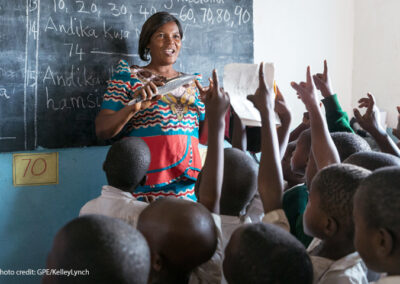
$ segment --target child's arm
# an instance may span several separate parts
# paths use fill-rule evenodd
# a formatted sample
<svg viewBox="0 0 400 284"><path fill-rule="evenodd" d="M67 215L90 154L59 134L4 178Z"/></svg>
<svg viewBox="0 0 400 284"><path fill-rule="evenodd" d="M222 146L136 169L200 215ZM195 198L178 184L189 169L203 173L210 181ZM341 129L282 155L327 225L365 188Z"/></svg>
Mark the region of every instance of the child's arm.
<svg viewBox="0 0 400 284"><path fill-rule="evenodd" d="M283 175L281 165L281 159L279 153L279 149L275 123L274 98L272 90L269 90L265 81L263 69L263 63L261 63L259 73L259 86L254 95L249 95L248 98L260 112L262 125L261 130L261 156L258 179L258 188L265 212L266 213L282 208Z"/></svg>
<svg viewBox="0 0 400 284"><path fill-rule="evenodd" d="M213 213L219 214L219 208L221 189L222 188L224 160L223 153L224 152L223 147L225 123L225 113L229 105L229 97L219 86L218 77L215 69L213 72L213 79L208 90L203 89L201 85L196 81L197 86L202 94L205 95L205 108L209 123L208 126L208 146L207 155L203 169L199 187L199 202L209 209Z"/></svg>
<svg viewBox="0 0 400 284"><path fill-rule="evenodd" d="M243 151L247 151L247 142L246 127L237 114L233 111L232 110L233 120L232 143L232 148L237 148Z"/></svg>
<svg viewBox="0 0 400 284"><path fill-rule="evenodd" d="M291 122L291 113L279 88L277 86L277 94L275 100L275 110L281 122L281 124L277 131L279 145L280 153L281 158L283 158L286 150L289 139L289 130Z"/></svg>
<svg viewBox="0 0 400 284"><path fill-rule="evenodd" d="M324 98L321 100L325 107L326 113L326 117L328 128L330 132L336 132L341 131L354 133L354 130L351 128L347 113L343 111L340 105L336 93L335 95L332 91L328 70L327 62L325 59L324 64L324 69L323 73L318 73L312 76L316 87L321 93Z"/></svg>
<svg viewBox="0 0 400 284"><path fill-rule="evenodd" d="M318 100L314 90L314 85L311 78L310 67L308 66L307 70L306 81L298 84L294 82L291 83L292 87L297 91L297 93L305 105L310 117L311 135L311 146L318 170L331 164L340 163L339 155L332 139L329 133L326 121L324 118L320 109Z"/></svg>
<svg viewBox="0 0 400 284"><path fill-rule="evenodd" d="M380 120L379 109L377 108L375 100L372 94L368 93L366 98L361 98L359 101L359 108L368 108L363 116L356 107L354 110L354 114L358 122L363 129L370 133L377 143L382 151L396 156L400 157L400 150L394 142L385 131L380 124Z"/></svg>
<svg viewBox="0 0 400 284"><path fill-rule="evenodd" d="M296 141L302 132L310 127L309 116L308 112L304 112L302 121L290 134L289 138L289 142Z"/></svg>

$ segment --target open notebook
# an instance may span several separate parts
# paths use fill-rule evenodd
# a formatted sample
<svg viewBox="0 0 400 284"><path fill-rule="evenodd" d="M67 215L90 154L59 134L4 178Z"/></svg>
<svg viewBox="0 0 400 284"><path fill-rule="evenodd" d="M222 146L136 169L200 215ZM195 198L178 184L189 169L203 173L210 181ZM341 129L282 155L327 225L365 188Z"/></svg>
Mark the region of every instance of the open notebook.
<svg viewBox="0 0 400 284"><path fill-rule="evenodd" d="M247 95L255 93L259 83L258 77L259 71L259 64L251 64L233 63L224 66L224 76L223 80L224 88L229 94L232 107L244 124L248 126L261 126L261 120L259 112L257 110L249 100L247 100ZM273 87L274 77L274 65L271 63L264 63L264 73L266 77L266 81L269 87Z"/></svg>

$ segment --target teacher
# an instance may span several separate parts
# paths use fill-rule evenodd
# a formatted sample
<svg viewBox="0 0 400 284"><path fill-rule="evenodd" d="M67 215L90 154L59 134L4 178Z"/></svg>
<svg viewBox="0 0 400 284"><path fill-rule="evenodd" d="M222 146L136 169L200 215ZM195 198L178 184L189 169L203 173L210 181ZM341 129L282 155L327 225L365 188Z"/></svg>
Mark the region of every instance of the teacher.
<svg viewBox="0 0 400 284"><path fill-rule="evenodd" d="M100 111L96 119L96 135L102 139L109 139L115 136L124 128L127 132L127 136L141 137L147 144L151 153L151 162L144 185L137 188L133 194L138 199L163 197L170 196L196 200L194 192L194 185L201 168L201 160L198 148L200 134L205 117L204 105L200 99L199 90L194 81L162 96L157 95L157 86L161 86L169 79L179 77L182 73L172 68L179 55L182 43L183 33L181 25L175 17L166 12L160 12L151 16L144 24L141 31L138 51L140 58L144 61L151 61L148 65L141 67L135 65L130 67L125 60L120 61L112 78L109 82ZM141 97L146 100L133 105L127 103L135 97Z"/></svg>

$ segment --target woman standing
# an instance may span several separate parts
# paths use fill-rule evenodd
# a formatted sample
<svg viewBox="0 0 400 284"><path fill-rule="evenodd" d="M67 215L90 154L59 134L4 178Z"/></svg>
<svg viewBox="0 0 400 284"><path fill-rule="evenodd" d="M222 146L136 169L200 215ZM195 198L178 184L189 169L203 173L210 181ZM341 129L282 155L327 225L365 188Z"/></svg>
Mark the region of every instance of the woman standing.
<svg viewBox="0 0 400 284"><path fill-rule="evenodd" d="M199 92L194 81L175 90L161 97L157 95L157 86L162 86L167 80L183 75L172 67L177 59L181 48L183 33L180 23L175 17L166 12L160 12L151 16L142 27L139 43L139 54L141 59L150 63L144 67L134 66L129 67L127 61L121 60L112 79L109 83L104 98L101 109L96 119L96 135L102 139L109 139L118 134L124 127L128 129L128 136L134 136L141 137L149 146L151 153L151 161L145 184L136 190L133 195L138 198L156 198L168 196L187 198L196 200L194 193L194 185L201 168L201 161L198 148L199 138L199 129L204 119L204 106L200 99ZM127 104L134 97L141 97L147 100L133 105ZM153 95L156 99L149 100Z"/></svg>

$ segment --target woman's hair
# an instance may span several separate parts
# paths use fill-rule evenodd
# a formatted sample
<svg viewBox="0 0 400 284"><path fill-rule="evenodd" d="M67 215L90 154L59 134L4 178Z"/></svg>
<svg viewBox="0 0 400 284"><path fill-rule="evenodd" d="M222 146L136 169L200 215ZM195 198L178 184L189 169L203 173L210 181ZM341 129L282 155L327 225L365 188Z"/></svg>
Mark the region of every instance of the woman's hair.
<svg viewBox="0 0 400 284"><path fill-rule="evenodd" d="M140 57L143 61L150 61L149 54L149 50L147 47L153 34L162 26L167 23L171 22L175 22L178 27L181 38L183 38L183 31L179 20L172 15L167 12L159 12L152 15L144 24L141 31L139 42L138 52Z"/></svg>

